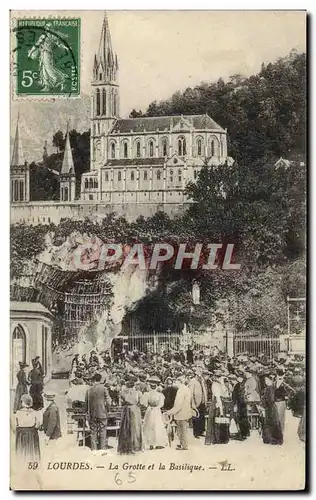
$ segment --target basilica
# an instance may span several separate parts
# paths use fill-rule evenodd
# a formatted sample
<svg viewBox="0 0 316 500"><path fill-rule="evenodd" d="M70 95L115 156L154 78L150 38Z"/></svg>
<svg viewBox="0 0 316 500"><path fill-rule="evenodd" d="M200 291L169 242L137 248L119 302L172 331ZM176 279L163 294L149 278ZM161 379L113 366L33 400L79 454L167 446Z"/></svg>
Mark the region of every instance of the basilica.
<svg viewBox="0 0 316 500"><path fill-rule="evenodd" d="M37 223L57 222L62 217L80 217L114 212L135 217L139 215L151 215L160 209L171 213L188 202L185 196L185 188L188 182L196 180L203 165L221 165L234 161L227 154L227 132L208 115L186 115L128 118L120 118L119 64L117 55L113 50L108 20L106 13L103 22L99 47L94 57L91 96L91 106L90 169L82 175L81 181L80 198L76 199L76 178L68 132L66 135L66 142L62 167L59 177L60 191L60 200L52 202L31 202L29 194L29 171L24 159L20 134L17 125L11 164L11 199L12 203L11 218L15 223L23 218L24 222Z"/></svg>

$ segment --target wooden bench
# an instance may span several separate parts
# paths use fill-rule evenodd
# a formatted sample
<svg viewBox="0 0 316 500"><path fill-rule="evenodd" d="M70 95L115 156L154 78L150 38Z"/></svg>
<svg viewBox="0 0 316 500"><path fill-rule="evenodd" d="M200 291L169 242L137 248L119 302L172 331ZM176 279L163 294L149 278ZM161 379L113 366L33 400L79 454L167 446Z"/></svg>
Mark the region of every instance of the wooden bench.
<svg viewBox="0 0 316 500"><path fill-rule="evenodd" d="M80 409L72 408L66 408L67 416L67 434L76 434L76 439L80 446L81 441L84 443L87 436L90 435L90 430L87 424L87 417L86 412ZM120 425L121 420L122 408L120 407L111 407L108 413L108 420L107 431L114 431L117 438ZM108 424L110 420L112 423Z"/></svg>

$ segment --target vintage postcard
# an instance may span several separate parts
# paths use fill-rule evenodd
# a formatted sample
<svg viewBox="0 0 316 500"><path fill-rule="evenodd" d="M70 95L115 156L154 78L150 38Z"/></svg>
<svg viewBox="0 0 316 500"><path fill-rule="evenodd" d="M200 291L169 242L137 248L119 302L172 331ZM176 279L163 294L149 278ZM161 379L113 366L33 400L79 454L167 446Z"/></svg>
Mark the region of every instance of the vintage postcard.
<svg viewBox="0 0 316 500"><path fill-rule="evenodd" d="M305 490L306 413L306 253L306 11L12 11L10 20L11 104L10 183L11 195L10 356L11 489L16 490Z"/></svg>

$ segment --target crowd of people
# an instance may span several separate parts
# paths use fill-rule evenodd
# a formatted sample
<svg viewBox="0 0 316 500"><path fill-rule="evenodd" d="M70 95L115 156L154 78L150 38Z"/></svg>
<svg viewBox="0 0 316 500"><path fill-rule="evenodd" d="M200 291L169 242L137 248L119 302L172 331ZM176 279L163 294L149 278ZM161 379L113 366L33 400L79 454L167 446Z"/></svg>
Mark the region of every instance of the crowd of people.
<svg viewBox="0 0 316 500"><path fill-rule="evenodd" d="M164 448L171 444L174 436L178 436L177 450L188 450L190 441L190 432L197 439L203 439L206 445L227 443L231 439L246 440L250 435L252 421L259 432L263 443L273 445L283 445L284 436L286 408L291 409L294 416L299 417L298 437L305 442L305 361L302 356L281 354L276 359L269 359L264 355L253 356L246 353L231 357L216 348L200 350L188 347L186 351L166 350L160 353L121 350L113 356L109 352L99 353L95 350L86 355L76 354L72 359L69 377L69 388L66 394L67 409L82 409L89 426L91 450L96 453L108 449L108 424L114 407L121 413L117 447L118 454L132 454L147 449ZM26 378L25 366L21 365L14 407L19 420L25 406L25 395L30 384L28 404L32 401L33 411L39 408L43 388L39 383L41 367L37 357L32 369Z"/></svg>

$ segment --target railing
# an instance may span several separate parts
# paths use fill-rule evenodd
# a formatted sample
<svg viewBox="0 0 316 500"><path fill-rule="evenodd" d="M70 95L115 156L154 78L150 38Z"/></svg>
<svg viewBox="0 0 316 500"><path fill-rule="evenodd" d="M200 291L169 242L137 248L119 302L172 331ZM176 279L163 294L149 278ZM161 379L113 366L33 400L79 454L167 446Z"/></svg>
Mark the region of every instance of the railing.
<svg viewBox="0 0 316 500"><path fill-rule="evenodd" d="M265 355L268 359L272 359L277 356L280 351L280 338L276 335L271 335L263 334L259 332L248 332L244 333L234 333L234 355L236 356L243 353L253 356Z"/></svg>

